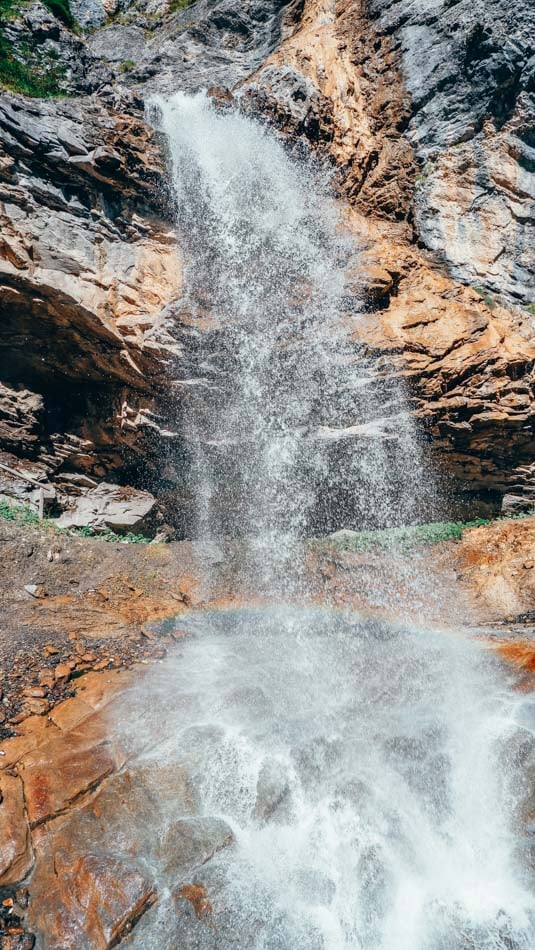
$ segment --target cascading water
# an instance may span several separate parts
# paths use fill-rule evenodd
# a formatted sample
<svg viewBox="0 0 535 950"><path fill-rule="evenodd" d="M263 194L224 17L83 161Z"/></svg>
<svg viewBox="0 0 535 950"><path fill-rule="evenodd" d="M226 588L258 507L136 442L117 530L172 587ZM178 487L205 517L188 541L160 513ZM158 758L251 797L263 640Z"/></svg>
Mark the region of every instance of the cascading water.
<svg viewBox="0 0 535 950"><path fill-rule="evenodd" d="M243 543L250 582L271 593L271 606L182 615L183 643L148 678L121 717L137 735L143 729L153 745L130 767L139 799L156 766L166 787L150 803L150 829L140 830L145 864L159 884L160 901L136 926L127 943L142 950L257 948L276 950L528 950L535 945L535 902L528 875L529 851L520 821L529 791L526 777L535 766L534 705L515 691L499 661L481 644L463 636L282 603L293 591L299 538L319 522L318 494L360 498L344 512L377 524L413 518L421 498L410 488L419 470L419 450L406 415L393 405L401 396L365 362L345 328L344 265L353 251L317 168L290 158L279 141L237 112L218 113L206 98L180 96L159 104L159 122L169 142L178 223L186 257L186 295L182 303L198 328L199 384L185 395L185 431L189 439L198 508L196 533L206 543L234 533ZM194 914L183 894L197 895Z"/></svg>
<svg viewBox="0 0 535 950"><path fill-rule="evenodd" d="M295 575L297 540L311 530L321 533L337 517L371 524L406 523L415 517L415 498L424 494L420 454L400 392L375 373L351 338L358 318L345 290L345 267L356 253L329 192L329 176L310 161L293 161L276 138L236 111L218 112L207 97L178 95L168 102L159 101L160 123L168 141L180 242L185 252L185 290L182 306L199 329L208 319L211 331L198 329L198 375L203 381L184 394L185 435L192 449L192 494L196 502L197 520L194 533L204 541L229 535L247 538L248 566L273 589L288 590Z"/></svg>

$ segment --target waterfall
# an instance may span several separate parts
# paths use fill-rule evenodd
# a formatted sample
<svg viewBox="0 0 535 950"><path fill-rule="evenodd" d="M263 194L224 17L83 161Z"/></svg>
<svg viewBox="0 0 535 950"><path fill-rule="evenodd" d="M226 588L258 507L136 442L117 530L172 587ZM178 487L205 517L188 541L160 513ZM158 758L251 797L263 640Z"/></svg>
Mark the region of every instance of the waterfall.
<svg viewBox="0 0 535 950"><path fill-rule="evenodd" d="M352 526L394 524L415 519L429 499L420 448L402 392L354 341L360 302L348 299L344 270L357 253L332 200L328 173L308 158L291 156L275 136L235 111L218 112L206 97L179 95L157 104L157 121L168 142L176 216L187 271L179 318L193 328L196 373L184 388L184 432L190 446L191 490L196 499L196 536L204 549L230 535L242 545L252 599L261 588L272 594L263 607L191 612L179 617L180 643L117 711L117 729L146 736L147 752L128 764L136 801L144 802L141 858L157 883L159 901L135 927L127 943L138 950L243 950L529 950L535 946L535 899L529 877L529 840L522 821L531 808L528 777L535 764L535 704L519 693L499 661L479 642L457 632L419 628L332 610L290 606L303 536L341 522ZM162 775L162 794L154 796L154 770ZM198 895L195 913L183 894Z"/></svg>
<svg viewBox="0 0 535 950"><path fill-rule="evenodd" d="M357 252L331 194L329 173L310 159L292 157L275 136L235 110L218 111L207 96L178 94L168 101L158 101L159 124L168 142L177 225L185 258L185 293L180 303L196 333L197 384L183 394L184 432L191 454L191 491L197 515L193 533L205 543L226 536L243 537L256 581L284 590L300 559L295 547L301 537L335 528L409 522L416 517L426 480L421 475L420 451L400 389L376 372L354 338L361 301L348 298L344 271Z"/></svg>

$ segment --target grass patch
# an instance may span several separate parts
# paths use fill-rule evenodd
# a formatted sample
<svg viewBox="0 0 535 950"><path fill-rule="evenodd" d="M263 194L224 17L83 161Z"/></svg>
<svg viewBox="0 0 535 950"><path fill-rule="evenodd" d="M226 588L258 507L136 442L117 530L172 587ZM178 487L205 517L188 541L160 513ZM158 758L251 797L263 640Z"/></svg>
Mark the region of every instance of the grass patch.
<svg viewBox="0 0 535 950"><path fill-rule="evenodd" d="M397 548L407 550L419 545L436 544L444 541L460 539L464 531L470 528L490 524L490 520L482 518L467 522L440 522L418 525L384 529L375 531L350 532L339 537L331 537L324 539L327 543L333 544L336 548L357 551L364 551L376 548L384 549Z"/></svg>
<svg viewBox="0 0 535 950"><path fill-rule="evenodd" d="M52 15L70 29L73 30L78 26L70 8L69 0L42 0L43 5L47 8ZM28 0L0 0L0 21L12 19L16 17L24 7L28 5Z"/></svg>
<svg viewBox="0 0 535 950"><path fill-rule="evenodd" d="M123 74L129 72L136 67L136 63L132 60L124 60L118 68L118 73Z"/></svg>
<svg viewBox="0 0 535 950"><path fill-rule="evenodd" d="M68 28L73 30L78 26L70 8L69 0L42 0L42 1L49 11Z"/></svg>
<svg viewBox="0 0 535 950"><path fill-rule="evenodd" d="M2 33L0 24L0 86L10 91L36 98L53 98L63 95L61 84L65 76L65 69L50 52L35 50L26 43L18 45L17 54L13 52L12 45Z"/></svg>
<svg viewBox="0 0 535 950"><path fill-rule="evenodd" d="M452 540L459 540L467 529L488 525L497 521L503 521L522 520L535 514L535 509L528 512L495 519L478 518L467 522L439 522L385 529L374 531L349 532L338 537L329 536L325 538L317 539L312 543L325 547L333 547L339 550L349 550L357 552L362 552L375 549L395 549L403 551L409 551L417 546L430 545Z"/></svg>
<svg viewBox="0 0 535 950"><path fill-rule="evenodd" d="M23 525L32 524L40 526L59 534L73 537L96 538L104 541L134 544L145 544L152 540L144 535L130 532L119 534L109 529L99 530L89 526L78 528L60 528L53 520L44 518L41 522L37 512L29 506L18 506L12 505L1 499L0 504L0 519Z"/></svg>
<svg viewBox="0 0 535 950"><path fill-rule="evenodd" d="M170 0L168 11L170 13L176 12L181 9L185 9L193 4L194 0Z"/></svg>
<svg viewBox="0 0 535 950"><path fill-rule="evenodd" d="M480 286L473 286L473 290L480 296L488 307L492 309L496 306L496 302L494 297L490 293Z"/></svg>
<svg viewBox="0 0 535 950"><path fill-rule="evenodd" d="M16 45L6 35L5 26L16 18L26 4L23 0L0 0L0 87L13 92L36 98L51 98L63 95L62 84L66 75L66 67L59 60L57 53L35 40L29 32L25 34L26 38L17 39ZM69 29L75 30L77 25L70 9L69 0L43 0L44 4L51 13Z"/></svg>
<svg viewBox="0 0 535 950"><path fill-rule="evenodd" d="M86 526L79 528L74 527L69 529L56 529L73 536L91 538L95 538L106 541L137 544L142 544L149 543L151 539L141 534L137 534L130 532L123 534L118 534L110 529L105 529L101 531L90 526Z"/></svg>

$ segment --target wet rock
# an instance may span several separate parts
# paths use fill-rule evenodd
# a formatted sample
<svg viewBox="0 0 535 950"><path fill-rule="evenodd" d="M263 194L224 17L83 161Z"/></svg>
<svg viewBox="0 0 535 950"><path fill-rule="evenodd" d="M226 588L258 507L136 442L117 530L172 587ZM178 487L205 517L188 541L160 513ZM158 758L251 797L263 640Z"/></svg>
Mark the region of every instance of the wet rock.
<svg viewBox="0 0 535 950"><path fill-rule="evenodd" d="M195 818L182 819L172 822L162 836L159 855L163 872L171 882L182 879L197 867L203 865L218 852L232 845L234 838L231 828L221 819L210 817L199 817Z"/></svg>
<svg viewBox="0 0 535 950"><path fill-rule="evenodd" d="M23 781L27 812L31 826L36 826L62 812L74 801L84 794L93 789L108 775L115 770L116 762L108 743L104 741L91 743L90 737L73 734L60 739L53 739L25 757L20 773Z"/></svg>
<svg viewBox="0 0 535 950"><path fill-rule="evenodd" d="M259 71L238 93L237 100L244 112L266 116L272 124L282 129L287 134L295 136L303 136L315 143L327 141L333 137L332 121L329 111L329 104L312 80L290 65L268 65Z"/></svg>
<svg viewBox="0 0 535 950"><path fill-rule="evenodd" d="M208 898L206 888L201 884L189 884L181 886L176 893L175 898L177 901L182 900L186 900L190 902L195 912L197 919L202 919L212 913L212 906Z"/></svg>
<svg viewBox="0 0 535 950"><path fill-rule="evenodd" d="M184 950L214 950L218 945L218 936L210 916L201 919L197 918L194 907L190 901L184 898L173 900L171 896L163 896L142 918L127 938L123 941L124 946L136 950L177 950L177 946Z"/></svg>
<svg viewBox="0 0 535 950"><path fill-rule="evenodd" d="M46 946L51 948L76 947L82 950L106 950L121 940L156 899L156 893L152 884L137 868L107 855L87 853L73 858L57 852L52 868L41 865L33 883L28 918L37 935L46 939Z"/></svg>
<svg viewBox="0 0 535 950"><path fill-rule="evenodd" d="M257 783L257 793L255 807L255 816L258 821L265 822L273 818L282 818L287 817L289 804L290 788L286 772L281 764L275 761L264 763L260 771Z"/></svg>
<svg viewBox="0 0 535 950"><path fill-rule="evenodd" d="M24 878L33 864L33 855L29 827L25 811L23 788L21 778L0 772L0 886L16 883Z"/></svg>

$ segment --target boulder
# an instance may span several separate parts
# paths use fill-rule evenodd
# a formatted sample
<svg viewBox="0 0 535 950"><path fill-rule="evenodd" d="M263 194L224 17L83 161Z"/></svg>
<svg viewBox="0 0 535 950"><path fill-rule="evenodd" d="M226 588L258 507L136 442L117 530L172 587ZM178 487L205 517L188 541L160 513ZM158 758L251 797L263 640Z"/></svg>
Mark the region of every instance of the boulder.
<svg viewBox="0 0 535 950"><path fill-rule="evenodd" d="M147 877L136 868L109 855L86 853L75 856L57 851L52 865L48 865L49 877L42 866L33 884L30 908L30 920L35 933L43 939L48 950L63 950L69 946L80 950L107 950L118 943L156 899L155 889Z"/></svg>
<svg viewBox="0 0 535 950"><path fill-rule="evenodd" d="M148 529L151 521L150 516L155 514L156 499L148 492L114 485L103 482L96 487L87 491L72 502L72 507L55 522L62 528L75 527L89 527L102 530L109 529L119 532Z"/></svg>

